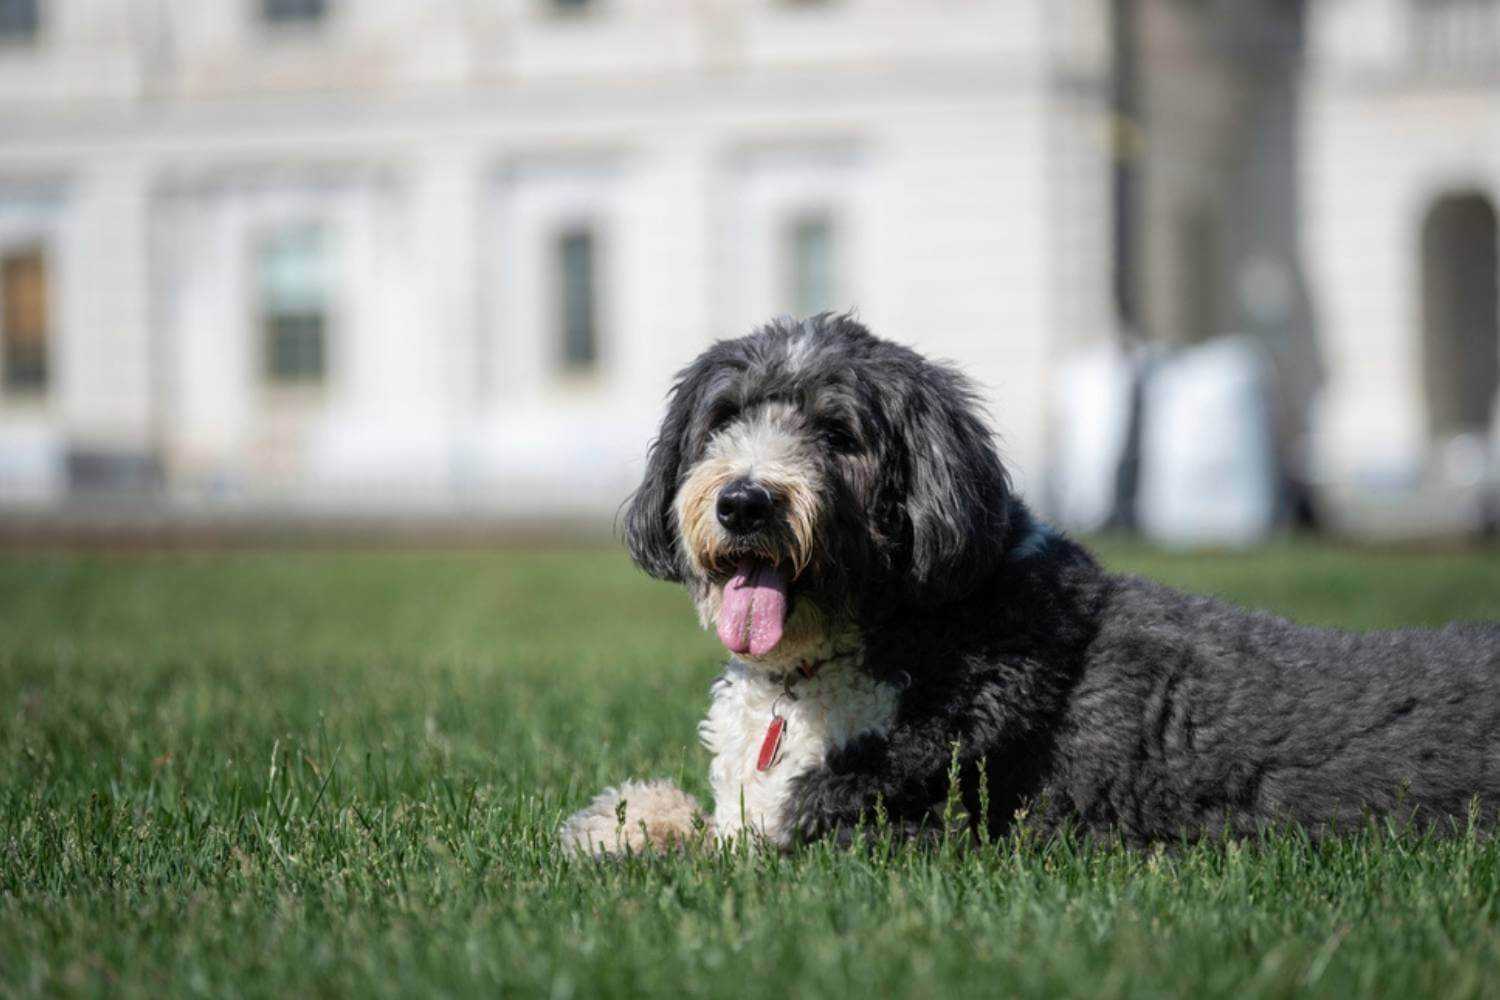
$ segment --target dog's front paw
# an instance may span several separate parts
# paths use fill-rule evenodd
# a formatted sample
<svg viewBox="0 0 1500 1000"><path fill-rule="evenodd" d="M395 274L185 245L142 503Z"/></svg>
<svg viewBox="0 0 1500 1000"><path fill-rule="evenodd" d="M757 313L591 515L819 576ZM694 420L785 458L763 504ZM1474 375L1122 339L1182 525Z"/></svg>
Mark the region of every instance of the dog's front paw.
<svg viewBox="0 0 1500 1000"><path fill-rule="evenodd" d="M568 818L559 829L559 839L564 849L577 854L598 856L671 850L683 847L707 835L709 821L704 815L696 799L665 779L645 782L626 782L617 788L607 788L586 807Z"/></svg>

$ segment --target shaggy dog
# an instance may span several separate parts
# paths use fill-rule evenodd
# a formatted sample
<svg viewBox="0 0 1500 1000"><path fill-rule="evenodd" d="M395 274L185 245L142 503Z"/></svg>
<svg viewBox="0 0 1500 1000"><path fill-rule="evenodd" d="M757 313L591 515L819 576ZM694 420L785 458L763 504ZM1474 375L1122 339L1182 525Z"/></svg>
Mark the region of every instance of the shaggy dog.
<svg viewBox="0 0 1500 1000"><path fill-rule="evenodd" d="M680 374L625 525L631 556L651 576L686 584L705 627L714 628L731 655L702 726L716 806L709 819L685 793L662 781L612 788L562 826L563 843L577 851L603 853L682 844L704 830L723 840L745 834L777 846L850 833L879 814L888 827L915 836L930 828L957 772L970 821L1001 835L1025 808L1031 822L1142 842L1252 832L1285 822L1328 833L1381 814L1449 831L1470 817L1491 824L1500 805L1500 624L1358 634L1305 627L1103 570L1085 549L1036 521L1013 492L967 381L954 371L872 335L850 318L823 315L804 322L778 321L743 339L716 343Z"/></svg>

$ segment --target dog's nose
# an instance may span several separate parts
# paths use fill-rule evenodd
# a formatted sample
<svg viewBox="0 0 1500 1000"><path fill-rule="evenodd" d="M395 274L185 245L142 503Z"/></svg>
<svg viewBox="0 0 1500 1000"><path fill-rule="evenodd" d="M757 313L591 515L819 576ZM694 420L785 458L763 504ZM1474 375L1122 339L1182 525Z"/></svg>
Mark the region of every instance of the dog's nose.
<svg viewBox="0 0 1500 1000"><path fill-rule="evenodd" d="M769 519L773 509L772 495L763 487L747 479L741 479L730 483L720 492L717 502L717 517L721 525L731 533L746 534L759 530Z"/></svg>

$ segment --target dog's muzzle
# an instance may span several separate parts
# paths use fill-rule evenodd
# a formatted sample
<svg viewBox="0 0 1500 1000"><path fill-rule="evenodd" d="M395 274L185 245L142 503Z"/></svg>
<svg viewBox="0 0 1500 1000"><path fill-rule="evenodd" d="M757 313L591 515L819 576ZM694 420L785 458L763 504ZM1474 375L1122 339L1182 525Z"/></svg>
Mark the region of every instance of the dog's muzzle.
<svg viewBox="0 0 1500 1000"><path fill-rule="evenodd" d="M724 586L717 631L725 646L739 655L762 656L771 651L780 641L788 613L788 575L783 564L747 552L739 561L734 573ZM751 543L771 527L776 511L776 500L766 487L748 478L739 478L724 486L716 499L716 518L725 532L738 542Z"/></svg>
<svg viewBox="0 0 1500 1000"><path fill-rule="evenodd" d="M751 480L742 478L734 481L725 486L718 496L716 507L717 520L726 531L735 536L751 535L764 529L770 521L775 509L774 498L765 487Z"/></svg>

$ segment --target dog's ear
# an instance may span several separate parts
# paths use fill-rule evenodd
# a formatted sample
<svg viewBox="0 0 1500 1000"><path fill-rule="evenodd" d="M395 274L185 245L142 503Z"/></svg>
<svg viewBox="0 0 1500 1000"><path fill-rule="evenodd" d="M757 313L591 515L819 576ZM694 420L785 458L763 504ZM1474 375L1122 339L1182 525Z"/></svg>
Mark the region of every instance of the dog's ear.
<svg viewBox="0 0 1500 1000"><path fill-rule="evenodd" d="M907 574L911 598L923 604L941 604L964 597L993 570L1005 551L1011 504L1008 477L1000 461L991 432L979 415L975 392L963 375L942 366L926 365L919 391L910 394L902 420L901 437L905 453L904 509L910 546Z"/></svg>
<svg viewBox="0 0 1500 1000"><path fill-rule="evenodd" d="M685 573L678 544L673 505L680 478L684 452L692 415L696 406L705 367L701 361L680 372L668 397L666 414L657 436L650 446L643 480L629 499L624 517L624 539L633 561L652 577L672 582L683 582Z"/></svg>

